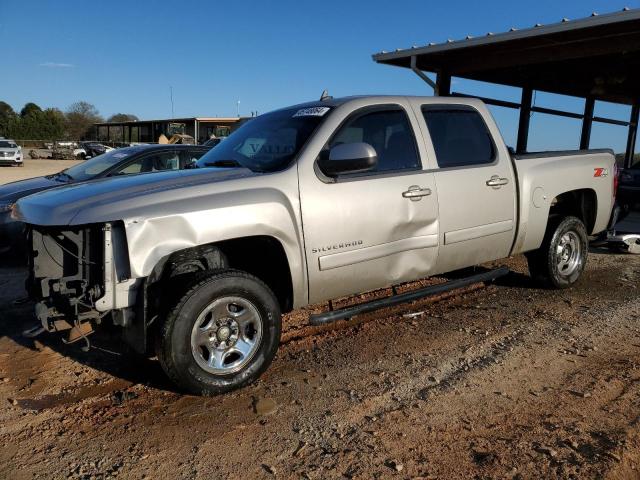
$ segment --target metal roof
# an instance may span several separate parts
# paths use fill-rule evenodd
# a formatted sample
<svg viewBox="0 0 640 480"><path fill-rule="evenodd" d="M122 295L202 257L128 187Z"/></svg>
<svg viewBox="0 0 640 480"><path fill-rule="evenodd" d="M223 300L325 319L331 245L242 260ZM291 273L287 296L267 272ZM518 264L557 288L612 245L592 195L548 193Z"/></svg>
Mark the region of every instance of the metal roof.
<svg viewBox="0 0 640 480"><path fill-rule="evenodd" d="M112 126L131 125L133 126L148 123L174 123L198 121L199 122L212 122L233 123L244 119L245 117L237 118L239 117L189 117L185 118L164 119L144 120L127 121L117 122L102 122L96 123L93 125L102 126Z"/></svg>
<svg viewBox="0 0 640 480"><path fill-rule="evenodd" d="M636 103L640 98L640 9L625 9L620 12L599 15L595 13L590 17L572 21L565 19L558 23L547 25L538 25L525 29L512 29L507 32L467 38L454 41L374 54L372 59L379 63L411 68L411 58L415 56L416 68L429 72L443 72L458 77L583 97L590 97L622 103Z"/></svg>

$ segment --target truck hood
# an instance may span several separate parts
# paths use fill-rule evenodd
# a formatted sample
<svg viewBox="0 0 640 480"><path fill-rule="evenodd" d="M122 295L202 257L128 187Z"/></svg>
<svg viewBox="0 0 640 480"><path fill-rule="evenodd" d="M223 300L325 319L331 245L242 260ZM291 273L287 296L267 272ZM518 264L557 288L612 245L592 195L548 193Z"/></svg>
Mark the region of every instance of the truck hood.
<svg viewBox="0 0 640 480"><path fill-rule="evenodd" d="M59 187L65 185L65 182L61 182L54 179L54 176L44 176L13 182L0 186L0 203L14 203L21 198L43 190Z"/></svg>
<svg viewBox="0 0 640 480"><path fill-rule="evenodd" d="M206 208L200 203L207 194L215 193L219 189L211 184L258 175L245 168L212 168L203 169L168 171L108 178L73 184L28 196L18 201L14 214L17 219L30 224L46 226L77 225L97 223L143 217L163 205L162 214L169 216L174 208L184 208L185 202L193 209Z"/></svg>

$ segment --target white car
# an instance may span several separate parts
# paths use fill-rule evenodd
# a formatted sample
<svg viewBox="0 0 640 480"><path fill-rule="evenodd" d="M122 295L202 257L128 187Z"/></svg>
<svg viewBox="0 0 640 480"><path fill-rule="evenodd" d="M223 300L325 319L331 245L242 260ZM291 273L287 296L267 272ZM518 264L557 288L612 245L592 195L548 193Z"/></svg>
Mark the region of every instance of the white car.
<svg viewBox="0 0 640 480"><path fill-rule="evenodd" d="M8 139L0 138L0 165L12 165L23 166L23 155L21 147L13 140Z"/></svg>

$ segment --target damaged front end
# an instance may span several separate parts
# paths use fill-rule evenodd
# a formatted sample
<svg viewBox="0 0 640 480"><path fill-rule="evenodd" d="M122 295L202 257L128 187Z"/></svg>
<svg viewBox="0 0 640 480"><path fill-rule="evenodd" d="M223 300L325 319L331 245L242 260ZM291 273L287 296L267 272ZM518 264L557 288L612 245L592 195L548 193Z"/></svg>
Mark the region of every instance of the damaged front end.
<svg viewBox="0 0 640 480"><path fill-rule="evenodd" d="M132 314L126 315L129 304L129 273L124 229L118 224L102 224L71 227L45 227L30 225L30 239L32 247L29 259L30 273L27 282L27 288L30 298L36 301L35 313L45 330L52 332L68 331L67 343L85 339L106 315L110 314L114 322L123 324ZM127 294L124 299L118 299L117 284L124 284L127 288Z"/></svg>

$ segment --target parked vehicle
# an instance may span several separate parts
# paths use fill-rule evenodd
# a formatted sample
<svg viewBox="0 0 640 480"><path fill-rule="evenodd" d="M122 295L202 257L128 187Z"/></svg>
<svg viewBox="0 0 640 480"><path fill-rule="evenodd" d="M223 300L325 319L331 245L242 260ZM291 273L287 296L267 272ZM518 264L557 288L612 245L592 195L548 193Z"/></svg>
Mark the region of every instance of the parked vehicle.
<svg viewBox="0 0 640 480"><path fill-rule="evenodd" d="M85 159L94 157L105 153L109 151L113 150L113 148L96 142L79 142L78 148L74 149L74 155L76 158Z"/></svg>
<svg viewBox="0 0 640 480"><path fill-rule="evenodd" d="M619 181L618 202L626 212L633 209L640 209L640 163L637 163L630 168L625 169L620 172Z"/></svg>
<svg viewBox="0 0 640 480"><path fill-rule="evenodd" d="M141 173L171 169L178 169L188 167L210 149L204 146L142 145L141 146L118 149L93 158L56 174L14 182L0 186L0 253L5 252L17 246L23 246L26 228L23 223L11 219L10 212L13 205L19 198L41 191L69 184L103 178L136 173Z"/></svg>
<svg viewBox="0 0 640 480"><path fill-rule="evenodd" d="M21 147L13 140L5 139L0 137L0 165L20 166L24 166L23 159L23 155Z"/></svg>
<svg viewBox="0 0 640 480"><path fill-rule="evenodd" d="M203 145L213 147L217 145L227 137L213 137L215 138L210 138L210 139L203 143Z"/></svg>
<svg viewBox="0 0 640 480"><path fill-rule="evenodd" d="M197 394L215 394L241 387L256 379L270 365L279 344L283 311L526 253L532 276L552 288L568 288L580 278L587 260L588 236L606 229L614 199L614 154L607 150L511 155L485 105L480 100L436 97L367 97L328 99L278 110L252 119L198 161L198 169L102 180L41 193L20 200L13 211L16 218L31 225L32 246L29 290L42 326L50 332L68 330L70 338L83 338L107 318L121 328L124 340L142 354L153 344L164 371L177 385ZM351 316L352 309L313 316L314 324Z"/></svg>

